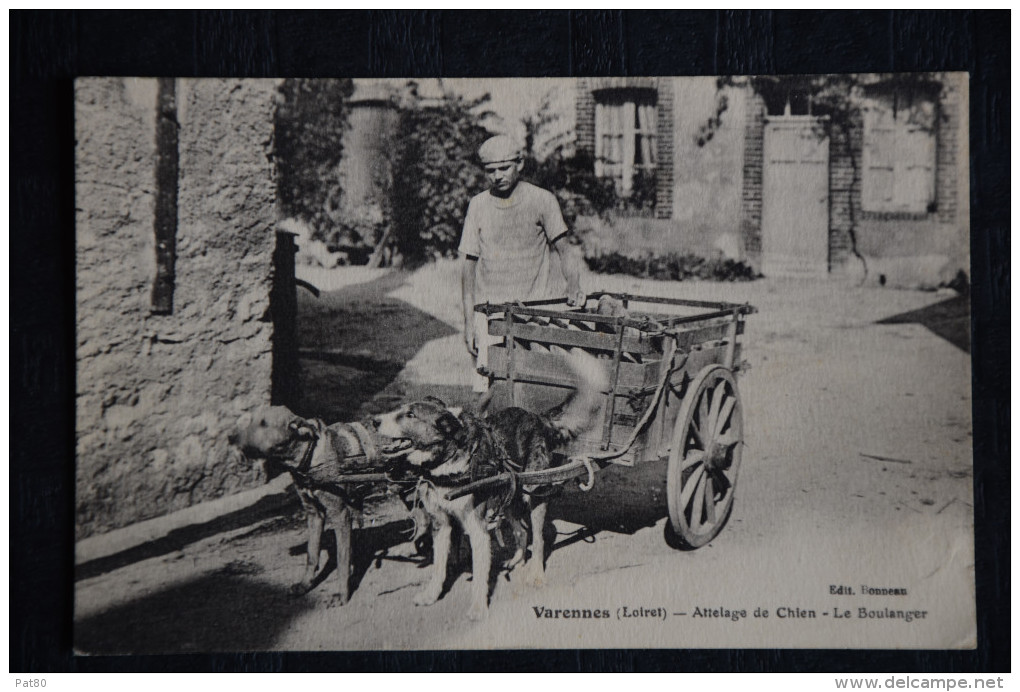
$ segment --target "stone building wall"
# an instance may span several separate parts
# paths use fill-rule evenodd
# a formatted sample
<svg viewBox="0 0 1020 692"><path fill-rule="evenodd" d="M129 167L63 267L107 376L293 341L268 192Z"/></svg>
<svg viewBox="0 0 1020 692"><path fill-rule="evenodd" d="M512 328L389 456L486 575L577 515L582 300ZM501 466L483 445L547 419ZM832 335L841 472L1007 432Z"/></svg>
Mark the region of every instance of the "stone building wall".
<svg viewBox="0 0 1020 692"><path fill-rule="evenodd" d="M171 315L152 314L151 293L156 270L154 225L156 80L92 77L76 81L77 460L77 536L85 537L257 484L261 478L227 444L229 429L241 414L271 400L273 322L268 298L272 287L276 220L274 167L271 159L275 82L250 80L177 80L178 161L179 165L174 306Z"/></svg>

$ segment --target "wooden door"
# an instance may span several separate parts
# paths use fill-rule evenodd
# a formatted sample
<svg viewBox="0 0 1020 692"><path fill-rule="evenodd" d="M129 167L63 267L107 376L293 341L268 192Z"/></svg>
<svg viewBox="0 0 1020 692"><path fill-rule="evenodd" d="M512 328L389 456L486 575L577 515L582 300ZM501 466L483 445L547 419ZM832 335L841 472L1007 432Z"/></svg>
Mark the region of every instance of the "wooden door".
<svg viewBox="0 0 1020 692"><path fill-rule="evenodd" d="M828 272L829 242L829 141L818 118L800 116L772 117L765 123L763 155L762 228L762 271L765 276L824 275Z"/></svg>

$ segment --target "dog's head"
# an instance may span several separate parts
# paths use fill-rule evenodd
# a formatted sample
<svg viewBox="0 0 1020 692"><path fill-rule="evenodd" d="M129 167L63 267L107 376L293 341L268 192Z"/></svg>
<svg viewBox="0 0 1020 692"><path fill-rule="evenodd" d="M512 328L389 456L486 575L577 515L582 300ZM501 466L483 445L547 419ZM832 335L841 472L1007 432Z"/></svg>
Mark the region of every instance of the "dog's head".
<svg viewBox="0 0 1020 692"><path fill-rule="evenodd" d="M392 439L393 443L385 448L384 452L389 455L395 455L407 452L407 461L419 466L435 459L445 445L463 435L463 424L458 418L459 410L449 408L440 399L433 397L427 397L422 400L404 405L390 412L376 416L371 420L379 434Z"/></svg>
<svg viewBox="0 0 1020 692"><path fill-rule="evenodd" d="M285 464L298 462L305 443L317 437L317 431L314 423L296 415L284 406L264 407L242 417L235 432L229 436L230 443L236 446L249 458L280 462Z"/></svg>

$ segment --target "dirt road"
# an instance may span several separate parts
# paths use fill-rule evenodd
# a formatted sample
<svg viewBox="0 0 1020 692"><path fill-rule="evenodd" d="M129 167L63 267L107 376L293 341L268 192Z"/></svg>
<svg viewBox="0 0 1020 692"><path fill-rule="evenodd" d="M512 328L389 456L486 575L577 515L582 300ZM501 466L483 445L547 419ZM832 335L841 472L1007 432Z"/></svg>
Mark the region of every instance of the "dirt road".
<svg viewBox="0 0 1020 692"><path fill-rule="evenodd" d="M411 603L426 574L419 558L409 556L397 525L356 532L355 590L351 604L328 610L331 578L301 599L286 594L303 567L303 521L296 511L79 581L76 586L76 646L93 654L196 651L592 647L867 647L947 648L974 645L970 366L964 329L966 300L940 294L858 288L836 282L758 281L744 284L662 283L619 277L591 277L588 286L677 297L753 303L760 311L749 319L744 356L752 367L740 377L747 441L733 516L716 541L694 552L676 551L665 542L665 463L607 471L590 494L568 488L552 507L556 535L543 590L500 578L495 585L489 619L476 625L465 620L470 575L460 572L440 603L424 609ZM457 267L444 262L413 274L385 273L300 301L306 397L297 407L330 420L358 418L424 392L437 393L453 405L467 401L469 363L458 333ZM608 618L563 618L573 610L608 613ZM864 588L903 590L904 594L863 593Z"/></svg>

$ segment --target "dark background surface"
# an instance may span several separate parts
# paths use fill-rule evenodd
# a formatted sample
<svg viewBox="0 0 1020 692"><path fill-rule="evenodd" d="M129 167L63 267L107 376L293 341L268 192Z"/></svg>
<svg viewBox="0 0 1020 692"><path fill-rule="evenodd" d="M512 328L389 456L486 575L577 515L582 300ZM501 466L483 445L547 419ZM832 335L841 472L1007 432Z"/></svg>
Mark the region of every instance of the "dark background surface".
<svg viewBox="0 0 1020 692"><path fill-rule="evenodd" d="M11 303L10 660L11 672L104 671L749 671L1008 671L1010 650L1009 603L1009 320L1009 12L838 11L834 12L709 11L676 13L600 11L513 12L389 11L355 12L14 12L10 12L11 182ZM75 657L72 652L74 443L74 174L73 77L93 75L189 76L506 76L663 75L922 71L957 70L970 72L972 329L978 650L972 651L618 650L499 652L266 653L132 657Z"/></svg>

